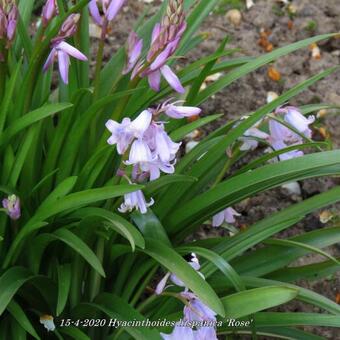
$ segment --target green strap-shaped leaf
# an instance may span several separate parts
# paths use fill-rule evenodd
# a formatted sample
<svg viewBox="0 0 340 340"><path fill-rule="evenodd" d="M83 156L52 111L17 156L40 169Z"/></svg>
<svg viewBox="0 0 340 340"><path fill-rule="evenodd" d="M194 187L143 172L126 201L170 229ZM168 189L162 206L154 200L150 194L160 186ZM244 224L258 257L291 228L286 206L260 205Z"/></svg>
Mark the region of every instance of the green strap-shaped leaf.
<svg viewBox="0 0 340 340"><path fill-rule="evenodd" d="M333 227L317 230L293 237L288 240L284 240L271 246L266 246L251 252L247 258L243 257L236 258L232 263L241 275L258 276L268 275L275 270L280 269L288 265L300 257L312 252L318 253L329 258L329 257L317 248L324 248L340 242L340 227ZM339 264L335 258L331 257L331 259L340 268ZM268 243L271 244L270 240Z"/></svg>
<svg viewBox="0 0 340 340"><path fill-rule="evenodd" d="M91 338L82 331L79 329L75 327L62 327L64 328L60 328L59 331L60 333L65 334L75 340L91 340Z"/></svg>
<svg viewBox="0 0 340 340"><path fill-rule="evenodd" d="M4 272L0 278L0 316L7 307L18 290L23 284L34 277L28 270L22 267L12 267Z"/></svg>
<svg viewBox="0 0 340 340"><path fill-rule="evenodd" d="M287 326L311 326L340 327L340 317L338 314L337 316L324 314L310 313L301 313L297 312L292 313L284 312L286 313L274 312L264 312L262 313L258 313L254 315L254 321L257 326L266 326L270 327L274 326L278 327Z"/></svg>
<svg viewBox="0 0 340 340"><path fill-rule="evenodd" d="M65 243L73 249L83 257L102 277L105 277L105 273L103 268L97 257L93 251L88 247L86 243L73 233L67 229L61 228L54 232L51 236L52 238L57 239Z"/></svg>
<svg viewBox="0 0 340 340"><path fill-rule="evenodd" d="M298 291L289 287L283 287L269 286L267 287L258 288L244 291L235 294L229 295L221 299L224 306L226 312L226 316L232 318L239 318L247 316L255 313L287 302L293 299L298 295Z"/></svg>
<svg viewBox="0 0 340 340"><path fill-rule="evenodd" d="M10 303L8 304L7 309L9 312L15 319L18 323L24 330L35 338L35 339L40 340L40 337L39 337L31 323L27 317L25 313L19 304L18 304L12 299Z"/></svg>
<svg viewBox="0 0 340 340"><path fill-rule="evenodd" d="M4 145L14 136L20 131L41 120L54 114L64 110L72 106L72 103L58 103L56 104L49 104L44 106L25 115L18 119L11 125L6 129L0 137L0 146Z"/></svg>
<svg viewBox="0 0 340 340"><path fill-rule="evenodd" d="M288 240L274 239L271 239L264 241L265 244L282 246L287 247L295 247L304 249L315 253L323 256L331 260L336 263L340 268L340 264L338 260L331 255L326 252L319 249L315 247L299 242Z"/></svg>
<svg viewBox="0 0 340 340"><path fill-rule="evenodd" d="M113 229L124 237L130 242L132 250L133 252L135 249L135 245L141 248L145 248L145 243L143 237L139 231L129 222L122 217L116 214L101 208L85 208L77 211L73 216L83 218L90 217L92 216L101 218L108 222L107 226Z"/></svg>
<svg viewBox="0 0 340 340"><path fill-rule="evenodd" d="M66 305L68 297L71 284L71 278L72 276L70 263L65 265L58 265L57 269L58 277L58 294L56 311L56 315L59 316L63 311Z"/></svg>

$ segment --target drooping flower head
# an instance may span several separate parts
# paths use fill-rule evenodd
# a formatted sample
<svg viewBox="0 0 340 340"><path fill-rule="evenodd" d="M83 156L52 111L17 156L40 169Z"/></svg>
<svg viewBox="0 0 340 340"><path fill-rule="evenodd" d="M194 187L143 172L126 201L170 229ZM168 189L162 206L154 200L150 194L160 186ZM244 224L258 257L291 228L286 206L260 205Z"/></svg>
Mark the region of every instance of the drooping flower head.
<svg viewBox="0 0 340 340"><path fill-rule="evenodd" d="M91 0L89 4L89 10L94 22L100 26L102 26L105 18L105 20L108 22L112 21L116 16L126 1L127 0ZM103 18L100 12L100 8L104 14L104 19Z"/></svg>
<svg viewBox="0 0 340 340"><path fill-rule="evenodd" d="M11 195L6 198L2 200L2 205L4 209L5 209L8 216L13 220L18 220L21 216L20 198L15 195Z"/></svg>
<svg viewBox="0 0 340 340"><path fill-rule="evenodd" d="M42 21L44 26L46 27L51 20L57 15L58 11L56 0L47 0L42 10Z"/></svg>
<svg viewBox="0 0 340 340"><path fill-rule="evenodd" d="M50 67L54 64L55 60L58 59L59 71L62 81L66 84L68 84L69 74L70 56L82 61L88 61L87 57L77 49L66 42L65 43L65 39L70 37L75 34L80 16L79 14L71 14L66 20L63 24L61 28L57 37L52 40L51 45L52 49L43 67L44 73Z"/></svg>
<svg viewBox="0 0 340 340"><path fill-rule="evenodd" d="M173 56L178 47L186 27L185 16L183 8L183 0L170 0L167 9L166 13L161 22L156 24L152 33L151 44L147 55L146 60L140 60L141 50L140 46L141 40L133 33L134 39L129 41L128 54L128 60L124 72L127 73L133 69L131 78L135 78L136 76L147 77L151 88L156 91L160 91L161 76L163 76L170 86L179 93L184 93L184 89L178 77L167 64L169 58Z"/></svg>
<svg viewBox="0 0 340 340"><path fill-rule="evenodd" d="M0 4L0 40L4 39L7 43L6 44L6 48L8 48L13 40L14 40L17 24L18 16L18 9L14 1L10 0L3 0Z"/></svg>

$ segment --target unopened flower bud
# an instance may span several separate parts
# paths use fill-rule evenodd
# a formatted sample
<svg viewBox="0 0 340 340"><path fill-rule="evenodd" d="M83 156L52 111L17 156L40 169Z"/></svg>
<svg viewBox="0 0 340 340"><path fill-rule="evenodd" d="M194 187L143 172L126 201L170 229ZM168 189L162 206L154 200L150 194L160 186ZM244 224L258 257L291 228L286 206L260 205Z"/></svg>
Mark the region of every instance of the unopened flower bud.
<svg viewBox="0 0 340 340"><path fill-rule="evenodd" d="M57 9L56 0L47 0L43 8L42 13L42 17L43 25L45 26L49 25L48 24L53 18L57 13Z"/></svg>
<svg viewBox="0 0 340 340"><path fill-rule="evenodd" d="M2 201L2 205L3 207L6 211L7 215L13 220L15 220L19 219L21 215L20 200L16 195L11 195L4 199Z"/></svg>
<svg viewBox="0 0 340 340"><path fill-rule="evenodd" d="M62 26L60 31L59 34L61 36L64 38L71 37L76 32L77 28L77 24L80 18L80 14L71 14L65 21Z"/></svg>
<svg viewBox="0 0 340 340"><path fill-rule="evenodd" d="M17 6L15 5L13 5L13 6L8 14L7 25L7 40L11 42L14 38L17 24L18 10Z"/></svg>

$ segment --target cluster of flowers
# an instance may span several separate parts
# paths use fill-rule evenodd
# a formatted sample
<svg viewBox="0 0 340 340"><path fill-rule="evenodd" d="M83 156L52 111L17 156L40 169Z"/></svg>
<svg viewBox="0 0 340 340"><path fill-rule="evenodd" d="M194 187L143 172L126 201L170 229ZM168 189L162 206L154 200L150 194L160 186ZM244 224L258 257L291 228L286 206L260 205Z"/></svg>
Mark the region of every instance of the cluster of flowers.
<svg viewBox="0 0 340 340"><path fill-rule="evenodd" d="M270 143L271 147L276 151L281 150L289 146L301 144L303 141L303 136L310 139L312 135L312 131L309 127L315 120L314 116L305 117L298 108L291 106L284 107L278 107L275 112L274 115L282 119L289 126L301 134L294 133L294 131L278 121L273 119L269 119L269 129L270 135L260 130L256 127L253 127L246 131L241 139L243 143L240 148L242 150L254 150L258 145L258 141L252 137L265 140ZM279 160L286 160L304 155L302 151L294 150L280 155Z"/></svg>
<svg viewBox="0 0 340 340"><path fill-rule="evenodd" d="M300 133L299 135L278 121L273 119L269 119L269 129L270 135L262 131L255 126L247 130L240 139L242 143L239 149L245 151L257 149L259 143L258 139L266 140L271 146L273 150L278 151L292 145L297 145L303 143L303 136L311 139L312 131L309 127L315 120L314 116L305 117L297 107L289 106L276 108L275 115L283 119L284 122ZM212 224L213 227L219 227L225 222L230 224L235 222L234 216L241 216L232 208L227 208L220 212L213 217ZM281 161L303 156L303 152L299 150L293 150L278 155Z"/></svg>
<svg viewBox="0 0 340 340"><path fill-rule="evenodd" d="M180 297L186 300L186 304L183 311L184 316L182 320L189 322L189 323L195 321L201 323L210 323L214 324L216 321L216 313L203 303L194 293L190 292L183 282L173 273L167 273L159 283L156 288L155 293L159 296L168 286L166 286L169 279L175 286L184 287L184 291L180 293ZM195 340L196 339L202 339L217 340L216 331L215 327L211 326L203 327L197 327L195 329L177 324L171 334L167 334L161 333L162 338L166 340L189 339ZM188 262L190 266L198 272L198 274L204 278L203 274L199 272L200 267L199 260L193 252L191 258Z"/></svg>
<svg viewBox="0 0 340 340"><path fill-rule="evenodd" d="M10 0L7 0L0 3L0 41L5 39L6 43L6 46L8 49L15 36L18 14L18 9L14 1Z"/></svg>
<svg viewBox="0 0 340 340"><path fill-rule="evenodd" d="M170 0L167 9L166 13L161 22L156 24L153 29L150 47L145 60L141 58L143 46L143 40L138 38L135 32L131 33L128 40L128 58L122 74L127 74L132 71L131 75L131 79L138 77L142 78L147 77L151 88L156 91L160 90L161 77L162 75L172 88L179 93L184 93L184 89L177 75L166 64L176 51L186 28L185 16L183 9L183 0ZM68 72L70 60L70 56L82 61L86 61L87 57L74 47L65 42L65 39L70 37L75 33L77 28L76 24L79 19L79 14L72 14L64 23L57 37L51 41L51 52L44 66L44 72L53 64L56 58L58 58L59 70L63 83L68 83ZM108 23L114 19L127 0L91 0L89 4L89 10L94 22L102 27L102 39L106 37ZM42 12L42 20L44 27L57 15L58 11L56 0L47 0ZM100 8L104 14L101 16Z"/></svg>
<svg viewBox="0 0 340 340"><path fill-rule="evenodd" d="M68 83L69 66L70 62L70 56L82 61L88 61L87 57L77 49L66 42L65 40L75 34L77 30L77 23L81 15L77 14L72 14L66 19L61 28L57 37L54 38L51 42L51 51L42 70L46 71L53 64L56 59L58 59L59 69L62 81L66 84ZM92 0L89 4L89 10L95 22L100 25L105 25L106 28L108 22L113 20L125 2L125 0L102 0L100 5L104 13L104 19L101 17L97 2L96 0ZM42 21L45 28L51 20L58 14L58 8L56 0L47 0L42 12ZM107 31L105 29L104 38Z"/></svg>
<svg viewBox="0 0 340 340"><path fill-rule="evenodd" d="M177 49L186 28L185 15L183 9L183 0L169 0L166 14L163 18L161 23L157 23L154 27L152 34L151 43L145 60L141 58L143 46L143 40L138 38L137 34L134 32L131 33L128 40L128 60L123 73L126 74L132 71L131 75L131 79L138 77L147 77L150 87L156 91L160 91L161 76L163 76L170 86L179 93L184 93L184 89L179 79L167 64L169 58L173 56Z"/></svg>
<svg viewBox="0 0 340 340"><path fill-rule="evenodd" d="M129 154L128 158L124 163L132 166L131 177L130 183L141 183L148 179L152 181L160 177L161 172L171 174L175 171L174 167L176 160L176 154L181 144L173 142L164 129L164 123L156 120L159 115L163 113L170 117L177 119L198 115L201 111L198 107L178 106L179 102L172 103L168 101L158 107L159 108L145 110L141 113L132 121L128 118L124 118L121 123L116 122L112 120L107 121L106 126L112 135L108 140L108 144L117 146L117 151L120 155ZM142 213L146 213L148 207L154 203L152 199L148 204L141 190L124 195L125 201L119 209L120 212L132 211L134 207ZM121 170L120 173L126 175Z"/></svg>

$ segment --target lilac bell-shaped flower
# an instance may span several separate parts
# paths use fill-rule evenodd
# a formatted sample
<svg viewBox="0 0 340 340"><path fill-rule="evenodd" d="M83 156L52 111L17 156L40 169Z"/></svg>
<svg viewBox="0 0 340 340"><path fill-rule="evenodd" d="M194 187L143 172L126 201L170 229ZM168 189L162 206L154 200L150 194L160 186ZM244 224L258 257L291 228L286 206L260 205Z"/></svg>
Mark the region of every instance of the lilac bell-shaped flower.
<svg viewBox="0 0 340 340"><path fill-rule="evenodd" d="M152 113L147 110L143 110L132 122L129 117L123 119L122 123L118 123L112 120L108 120L106 124L107 129L110 131L111 135L107 142L111 145L117 145L117 151L120 155L124 154L134 139L137 138L141 139L146 131L149 127L151 123L152 117Z"/></svg>
<svg viewBox="0 0 340 340"><path fill-rule="evenodd" d="M155 155L157 155L161 161L161 162L166 163L172 161L175 157L180 147L181 143L177 143L173 142L164 129L164 124L159 124L153 123L146 132L147 136L149 133L148 143L151 145Z"/></svg>
<svg viewBox="0 0 340 340"><path fill-rule="evenodd" d="M58 9L57 7L56 0L47 0L42 10L42 21L44 26L46 27L50 21L54 18L57 13Z"/></svg>
<svg viewBox="0 0 340 340"><path fill-rule="evenodd" d="M11 195L4 199L2 201L2 205L9 217L13 220L18 220L21 216L20 199L15 195Z"/></svg>
<svg viewBox="0 0 340 340"><path fill-rule="evenodd" d="M155 158L152 154L150 149L147 143L141 139L136 139L132 144L129 155L129 159L124 163L131 165L142 163L152 162Z"/></svg>
<svg viewBox="0 0 340 340"><path fill-rule="evenodd" d="M214 215L212 221L212 225L213 227L217 227L221 226L224 222L231 224L236 222L235 217L236 216L242 216L237 211L230 207Z"/></svg>
<svg viewBox="0 0 340 340"><path fill-rule="evenodd" d="M150 202L146 202L145 197L142 191L138 190L131 193L125 194L124 197L124 201L118 209L121 213L131 212L134 208L135 209L139 211L143 214L147 213L147 208L153 205L155 200L151 199Z"/></svg>
<svg viewBox="0 0 340 340"><path fill-rule="evenodd" d="M60 75L64 83L68 85L69 74L70 56L82 61L86 61L88 60L86 56L80 52L80 51L64 41L59 41L53 45L53 47L45 63L43 68L44 72L50 67L51 67L58 57L58 62Z"/></svg>
<svg viewBox="0 0 340 340"><path fill-rule="evenodd" d="M276 110L276 114L279 114L284 115L284 120L298 131L303 134L307 137L310 138L312 133L311 128L310 130L309 125L313 123L315 121L315 117L314 116L310 116L307 118L300 112L298 108L292 106L289 106L285 107L281 107Z"/></svg>
<svg viewBox="0 0 340 340"><path fill-rule="evenodd" d="M199 115L200 114L202 110L197 107L183 106L174 105L177 103L171 103L167 105L166 106L164 111L167 116L168 116L175 119L179 119L186 118Z"/></svg>

